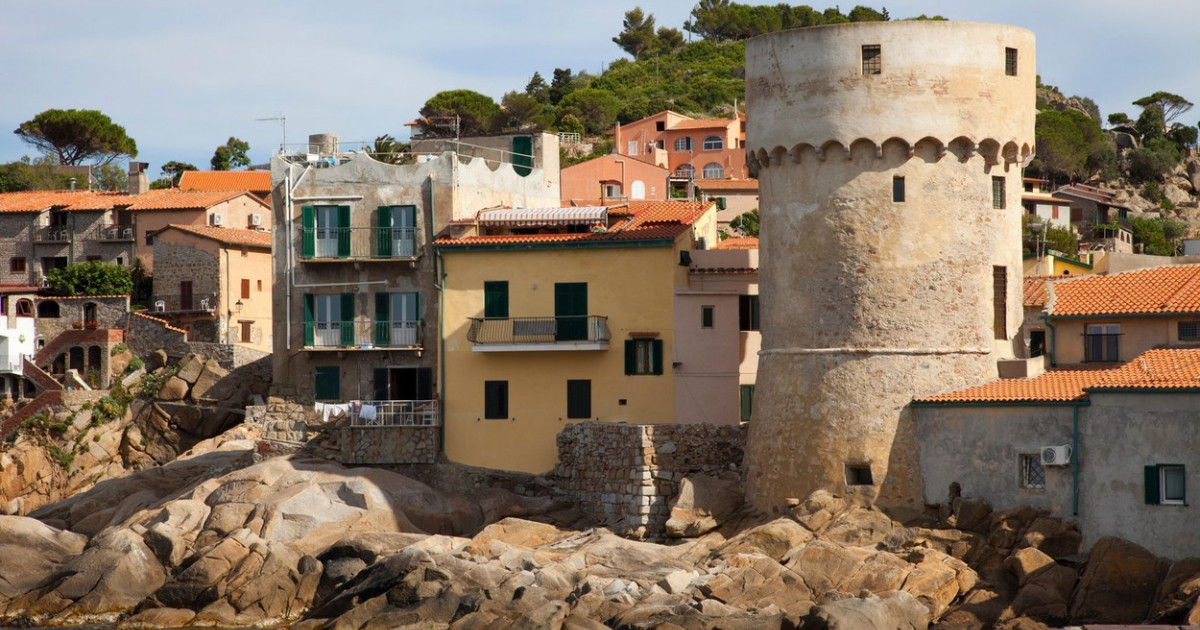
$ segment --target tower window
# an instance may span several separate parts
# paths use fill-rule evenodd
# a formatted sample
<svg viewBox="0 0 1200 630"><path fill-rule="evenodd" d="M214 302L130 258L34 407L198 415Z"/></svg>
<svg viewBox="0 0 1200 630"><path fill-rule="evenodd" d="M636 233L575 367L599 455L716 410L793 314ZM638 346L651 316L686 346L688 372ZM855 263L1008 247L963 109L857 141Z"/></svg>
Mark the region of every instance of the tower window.
<svg viewBox="0 0 1200 630"><path fill-rule="evenodd" d="M1007 76L1017 76L1018 66L1018 52L1016 48L1005 48L1005 72Z"/></svg>
<svg viewBox="0 0 1200 630"><path fill-rule="evenodd" d="M1007 339L1007 319L1006 315L1007 307L1007 283L1006 266L993 266L993 302L994 312L993 316L994 338L1000 340Z"/></svg>
<svg viewBox="0 0 1200 630"><path fill-rule="evenodd" d="M862 75L876 75L881 74L881 45L863 45L861 49L862 61Z"/></svg>
<svg viewBox="0 0 1200 630"><path fill-rule="evenodd" d="M900 203L905 201L905 179L901 176L893 176L893 202Z"/></svg>
<svg viewBox="0 0 1200 630"><path fill-rule="evenodd" d="M869 464L851 464L847 463L845 467L846 484L851 486L872 485L873 481L872 472Z"/></svg>
<svg viewBox="0 0 1200 630"><path fill-rule="evenodd" d="M715 313L715 307L711 305L703 305L701 308L701 327L706 329L714 327Z"/></svg>
<svg viewBox="0 0 1200 630"><path fill-rule="evenodd" d="M1001 176L992 176L992 201L994 209L1005 209L1005 179Z"/></svg>

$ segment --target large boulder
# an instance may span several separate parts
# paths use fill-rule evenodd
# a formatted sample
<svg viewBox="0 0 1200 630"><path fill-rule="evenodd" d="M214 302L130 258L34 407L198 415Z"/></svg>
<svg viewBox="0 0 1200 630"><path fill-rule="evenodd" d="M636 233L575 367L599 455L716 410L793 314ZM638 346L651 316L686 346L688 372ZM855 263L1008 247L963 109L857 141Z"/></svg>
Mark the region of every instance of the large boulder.
<svg viewBox="0 0 1200 630"><path fill-rule="evenodd" d="M906 592L899 591L882 598L874 595L843 599L826 603L814 608L805 620L804 629L821 630L925 630L929 625L930 620L929 613L923 605Z"/></svg>
<svg viewBox="0 0 1200 630"><path fill-rule="evenodd" d="M1144 621L1148 616L1158 588L1166 576L1169 564L1137 544L1116 537L1104 537L1093 546L1086 566L1072 599L1070 613L1071 620L1076 623L1138 624Z"/></svg>
<svg viewBox="0 0 1200 630"><path fill-rule="evenodd" d="M187 355L179 362L176 376L187 383L189 386L195 383L205 366L205 362L203 358L193 353Z"/></svg>
<svg viewBox="0 0 1200 630"><path fill-rule="evenodd" d="M726 557L743 553L758 553L769 557L777 561L782 561L790 549L813 540L813 534L793 519L784 517L777 519L741 532L716 549L713 555L717 557Z"/></svg>
<svg viewBox="0 0 1200 630"><path fill-rule="evenodd" d="M52 528L34 519L20 516L0 516L0 590L0 601L22 594L37 586L52 575L67 560L83 551L87 540L85 536Z"/></svg>
<svg viewBox="0 0 1200 630"><path fill-rule="evenodd" d="M1017 549L1005 562L1018 579L1019 591L1009 606L1000 616L1001 621L1023 617L1055 621L1060 623L1066 620L1071 596L1078 573L1071 568L1059 565L1048 555L1032 547Z"/></svg>
<svg viewBox="0 0 1200 630"><path fill-rule="evenodd" d="M215 360L209 359L203 365L203 369L196 378L191 389L190 396L193 401L214 403L218 400L209 399L207 396L210 390L219 382L228 375L228 371L221 367Z"/></svg>
<svg viewBox="0 0 1200 630"><path fill-rule="evenodd" d="M164 401L182 401L186 397L189 386L188 382L177 376L172 376L164 383L157 396L158 399Z"/></svg>
<svg viewBox="0 0 1200 630"><path fill-rule="evenodd" d="M679 493L669 501L670 515L666 524L666 535L673 537L695 537L714 529L733 515L741 506L744 499L740 485L736 482L694 473L680 480Z"/></svg>
<svg viewBox="0 0 1200 630"><path fill-rule="evenodd" d="M1166 577L1160 586L1148 621L1155 623L1176 623L1192 625L1200 625L1200 567L1200 559L1191 558L1173 563Z"/></svg>

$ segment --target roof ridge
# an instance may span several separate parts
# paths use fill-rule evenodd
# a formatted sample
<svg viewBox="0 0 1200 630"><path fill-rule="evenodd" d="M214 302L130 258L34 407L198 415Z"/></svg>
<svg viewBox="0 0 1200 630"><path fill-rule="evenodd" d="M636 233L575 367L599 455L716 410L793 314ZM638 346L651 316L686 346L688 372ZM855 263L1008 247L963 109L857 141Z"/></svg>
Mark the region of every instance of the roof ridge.
<svg viewBox="0 0 1200 630"><path fill-rule="evenodd" d="M1200 280L1200 265L1194 267L1191 275L1187 282L1164 300L1160 307L1166 309L1176 302L1179 297L1197 285Z"/></svg>

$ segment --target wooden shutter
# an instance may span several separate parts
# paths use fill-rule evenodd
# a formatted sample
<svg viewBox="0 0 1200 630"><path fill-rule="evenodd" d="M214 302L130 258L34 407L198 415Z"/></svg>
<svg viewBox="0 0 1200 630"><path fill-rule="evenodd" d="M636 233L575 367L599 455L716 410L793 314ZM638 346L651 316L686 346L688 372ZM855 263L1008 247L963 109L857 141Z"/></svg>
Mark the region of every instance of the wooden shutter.
<svg viewBox="0 0 1200 630"><path fill-rule="evenodd" d="M377 245L376 254L380 257L390 257L393 255L392 248L392 228L393 220L391 206L380 206L377 211L376 220L376 237Z"/></svg>
<svg viewBox="0 0 1200 630"><path fill-rule="evenodd" d="M654 374L659 375L663 374L663 349L664 345L662 339L655 339L651 340L652 346L653 361L651 373Z"/></svg>
<svg viewBox="0 0 1200 630"><path fill-rule="evenodd" d="M374 342L376 346L385 347L390 346L390 304L391 294L384 292L376 292L375 297L374 326Z"/></svg>
<svg viewBox="0 0 1200 630"><path fill-rule="evenodd" d="M636 374L636 340L630 339L624 342L625 352L625 375L632 375Z"/></svg>
<svg viewBox="0 0 1200 630"><path fill-rule="evenodd" d="M350 206L338 206L337 252L339 257L349 257L351 252Z"/></svg>
<svg viewBox="0 0 1200 630"><path fill-rule="evenodd" d="M314 296L311 294L304 294L303 299L304 329L303 333L305 346L313 346L315 337L314 326Z"/></svg>
<svg viewBox="0 0 1200 630"><path fill-rule="evenodd" d="M582 419L591 417L591 380L567 380L567 417L571 419Z"/></svg>
<svg viewBox="0 0 1200 630"><path fill-rule="evenodd" d="M512 149L512 162L516 173L523 177L528 175L532 172L533 158L533 140L532 136L523 136L514 136L511 143Z"/></svg>
<svg viewBox="0 0 1200 630"><path fill-rule="evenodd" d="M484 283L484 317L492 319L505 319L509 316L508 293L508 281L488 281Z"/></svg>
<svg viewBox="0 0 1200 630"><path fill-rule="evenodd" d="M1155 465L1148 465L1144 467L1144 478L1145 500L1146 504L1160 504L1159 466Z"/></svg>
<svg viewBox="0 0 1200 630"><path fill-rule="evenodd" d="M341 344L344 346L351 346L355 344L354 325L355 312L354 305L354 293L342 293L340 301L340 322Z"/></svg>
<svg viewBox="0 0 1200 630"><path fill-rule="evenodd" d="M748 422L751 418L755 385L740 385L740 411L741 409L740 419Z"/></svg>
<svg viewBox="0 0 1200 630"><path fill-rule="evenodd" d="M302 237L301 258L312 258L315 254L315 210L313 206L302 206Z"/></svg>

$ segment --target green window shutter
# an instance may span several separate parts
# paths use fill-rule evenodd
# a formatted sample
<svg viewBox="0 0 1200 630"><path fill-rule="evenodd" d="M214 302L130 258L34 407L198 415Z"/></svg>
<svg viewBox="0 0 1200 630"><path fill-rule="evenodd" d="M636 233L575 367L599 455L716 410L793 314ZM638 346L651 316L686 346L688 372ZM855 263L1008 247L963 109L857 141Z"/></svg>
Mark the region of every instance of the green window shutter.
<svg viewBox="0 0 1200 630"><path fill-rule="evenodd" d="M624 341L625 353L625 375L632 375L636 373L636 341L632 339Z"/></svg>
<svg viewBox="0 0 1200 630"><path fill-rule="evenodd" d="M341 344L344 346L350 346L355 344L354 326L354 293L343 293L341 296L340 312Z"/></svg>
<svg viewBox="0 0 1200 630"><path fill-rule="evenodd" d="M379 292L375 294L375 320L374 325L375 331L374 342L377 346L386 347L390 345L390 293Z"/></svg>
<svg viewBox="0 0 1200 630"><path fill-rule="evenodd" d="M304 330L304 346L313 346L315 341L314 322L314 296L311 294L303 294L303 300Z"/></svg>
<svg viewBox="0 0 1200 630"><path fill-rule="evenodd" d="M376 226L377 224L376 235L377 247L376 254L380 257L392 257L392 208L389 206L380 206L377 211Z"/></svg>
<svg viewBox="0 0 1200 630"><path fill-rule="evenodd" d="M484 318L505 319L509 317L508 298L508 281L488 281L484 283Z"/></svg>
<svg viewBox="0 0 1200 630"><path fill-rule="evenodd" d="M532 136L514 136L511 143L512 149L512 162L516 173L523 177L531 173L533 162L533 140Z"/></svg>
<svg viewBox="0 0 1200 630"><path fill-rule="evenodd" d="M653 365L651 373L654 374L659 375L663 374L663 341L660 339L654 339L652 342Z"/></svg>
<svg viewBox="0 0 1200 630"><path fill-rule="evenodd" d="M312 258L315 254L315 211L313 206L302 206L302 237L301 258Z"/></svg>
<svg viewBox="0 0 1200 630"><path fill-rule="evenodd" d="M740 406L741 410L740 419L747 422L751 419L753 403L753 398L755 387L754 385L740 385Z"/></svg>
<svg viewBox="0 0 1200 630"><path fill-rule="evenodd" d="M350 214L350 206L338 206L338 228L337 232L338 236L337 249L339 257L348 257L351 252L351 232L350 227L351 223Z"/></svg>
<svg viewBox="0 0 1200 630"><path fill-rule="evenodd" d="M318 366L314 368L314 395L317 400L340 400L340 368L337 366Z"/></svg>
<svg viewBox="0 0 1200 630"><path fill-rule="evenodd" d="M1146 465L1144 471L1145 504L1160 504L1159 470L1157 465Z"/></svg>

